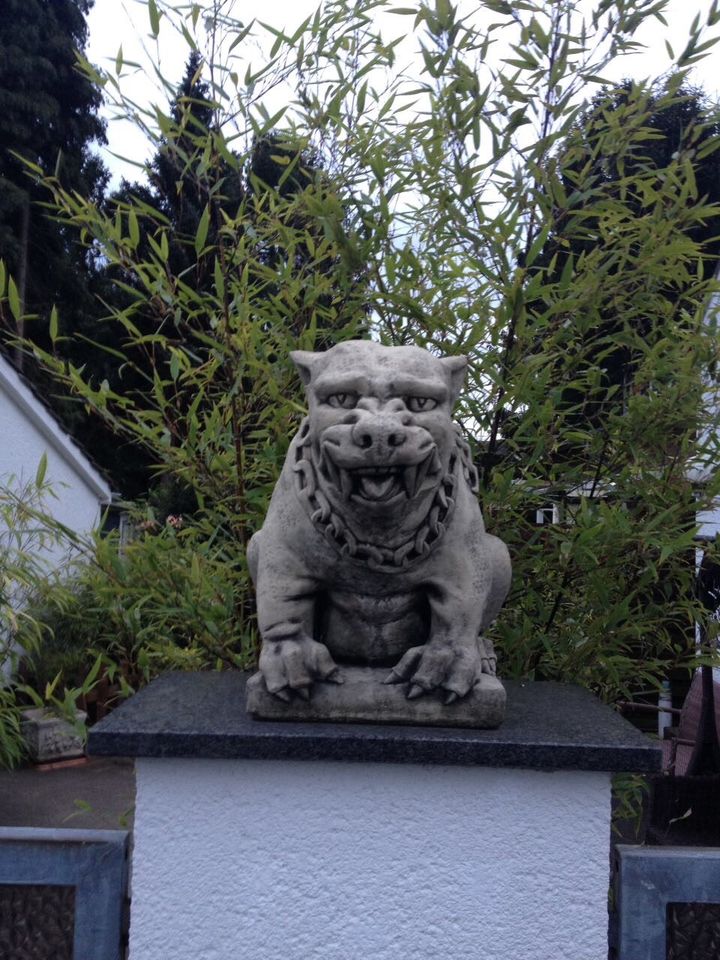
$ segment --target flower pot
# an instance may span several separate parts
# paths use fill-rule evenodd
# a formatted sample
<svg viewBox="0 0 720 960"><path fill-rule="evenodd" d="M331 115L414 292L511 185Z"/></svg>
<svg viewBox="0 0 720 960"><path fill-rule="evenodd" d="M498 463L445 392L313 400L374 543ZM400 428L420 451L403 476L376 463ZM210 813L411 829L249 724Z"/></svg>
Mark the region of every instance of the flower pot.
<svg viewBox="0 0 720 960"><path fill-rule="evenodd" d="M44 708L34 708L23 711L22 716L21 731L30 759L37 764L80 757L84 755L84 742L74 726L62 717ZM77 722L83 723L87 715L81 711L76 711Z"/></svg>

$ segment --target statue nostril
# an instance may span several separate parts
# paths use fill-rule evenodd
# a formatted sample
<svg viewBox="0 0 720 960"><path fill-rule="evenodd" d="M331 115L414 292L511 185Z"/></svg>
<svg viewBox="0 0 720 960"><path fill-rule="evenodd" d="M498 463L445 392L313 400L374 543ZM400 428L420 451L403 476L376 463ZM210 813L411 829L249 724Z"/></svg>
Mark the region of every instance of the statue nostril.
<svg viewBox="0 0 720 960"><path fill-rule="evenodd" d="M367 433L363 433L360 437L360 446L367 449L372 445L372 437Z"/></svg>
<svg viewBox="0 0 720 960"><path fill-rule="evenodd" d="M405 442L405 438L404 434L400 433L391 433L388 437L388 442L389 446L393 447L397 447L401 445Z"/></svg>

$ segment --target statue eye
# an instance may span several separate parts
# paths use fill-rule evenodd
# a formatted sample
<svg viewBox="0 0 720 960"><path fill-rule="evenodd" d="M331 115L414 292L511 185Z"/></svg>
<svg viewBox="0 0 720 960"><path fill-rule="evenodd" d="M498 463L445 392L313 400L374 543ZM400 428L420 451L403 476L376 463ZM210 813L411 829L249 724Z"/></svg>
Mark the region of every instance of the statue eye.
<svg viewBox="0 0 720 960"><path fill-rule="evenodd" d="M427 397L420 397L412 396L406 398L406 405L411 412L426 412L434 409L438 404L437 400Z"/></svg>
<svg viewBox="0 0 720 960"><path fill-rule="evenodd" d="M350 409L354 408L357 402L357 395L353 393L337 393L328 396L326 402L331 406L337 408Z"/></svg>

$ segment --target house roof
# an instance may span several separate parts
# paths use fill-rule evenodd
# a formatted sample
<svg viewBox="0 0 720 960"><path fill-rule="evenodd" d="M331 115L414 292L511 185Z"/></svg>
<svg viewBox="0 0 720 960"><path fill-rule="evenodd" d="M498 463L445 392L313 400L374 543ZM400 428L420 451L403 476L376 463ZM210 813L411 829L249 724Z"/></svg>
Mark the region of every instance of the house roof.
<svg viewBox="0 0 720 960"><path fill-rule="evenodd" d="M109 503L112 498L112 490L107 480L100 471L61 425L54 414L36 394L26 380L20 375L6 358L0 355L0 389L33 425L46 440L54 452L65 460L103 503Z"/></svg>

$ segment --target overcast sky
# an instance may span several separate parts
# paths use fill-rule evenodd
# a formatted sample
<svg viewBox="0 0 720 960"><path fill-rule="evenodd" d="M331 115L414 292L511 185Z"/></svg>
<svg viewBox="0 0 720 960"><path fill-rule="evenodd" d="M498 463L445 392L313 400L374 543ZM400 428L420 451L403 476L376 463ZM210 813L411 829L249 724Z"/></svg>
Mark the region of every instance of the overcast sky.
<svg viewBox="0 0 720 960"><path fill-rule="evenodd" d="M91 62L106 67L114 61L121 45L125 61L148 63L148 57L160 61L163 76L180 81L188 51L186 43L166 29L161 29L159 46L150 36L147 9L142 0L96 0L89 18L90 34L87 54ZM678 53L682 49L694 16L698 13L705 19L710 0L670 0L666 13L667 29L655 20L645 25L637 37L646 47L643 53L623 58L609 76L616 81L630 75L638 79L659 76L669 68L670 60L665 45L667 39ZM246 0L235 0L233 13L239 19L248 21L255 16L279 28L291 28L316 9L317 0L262 0L262 4ZM109 150L140 162L147 158L149 150L141 134L128 124L115 121L108 125ZM693 80L715 98L720 96L720 47L694 70ZM137 75L128 87L132 96L140 100L161 102L167 98L157 93L149 70ZM105 159L116 178L121 174L135 178L139 172L106 154Z"/></svg>

